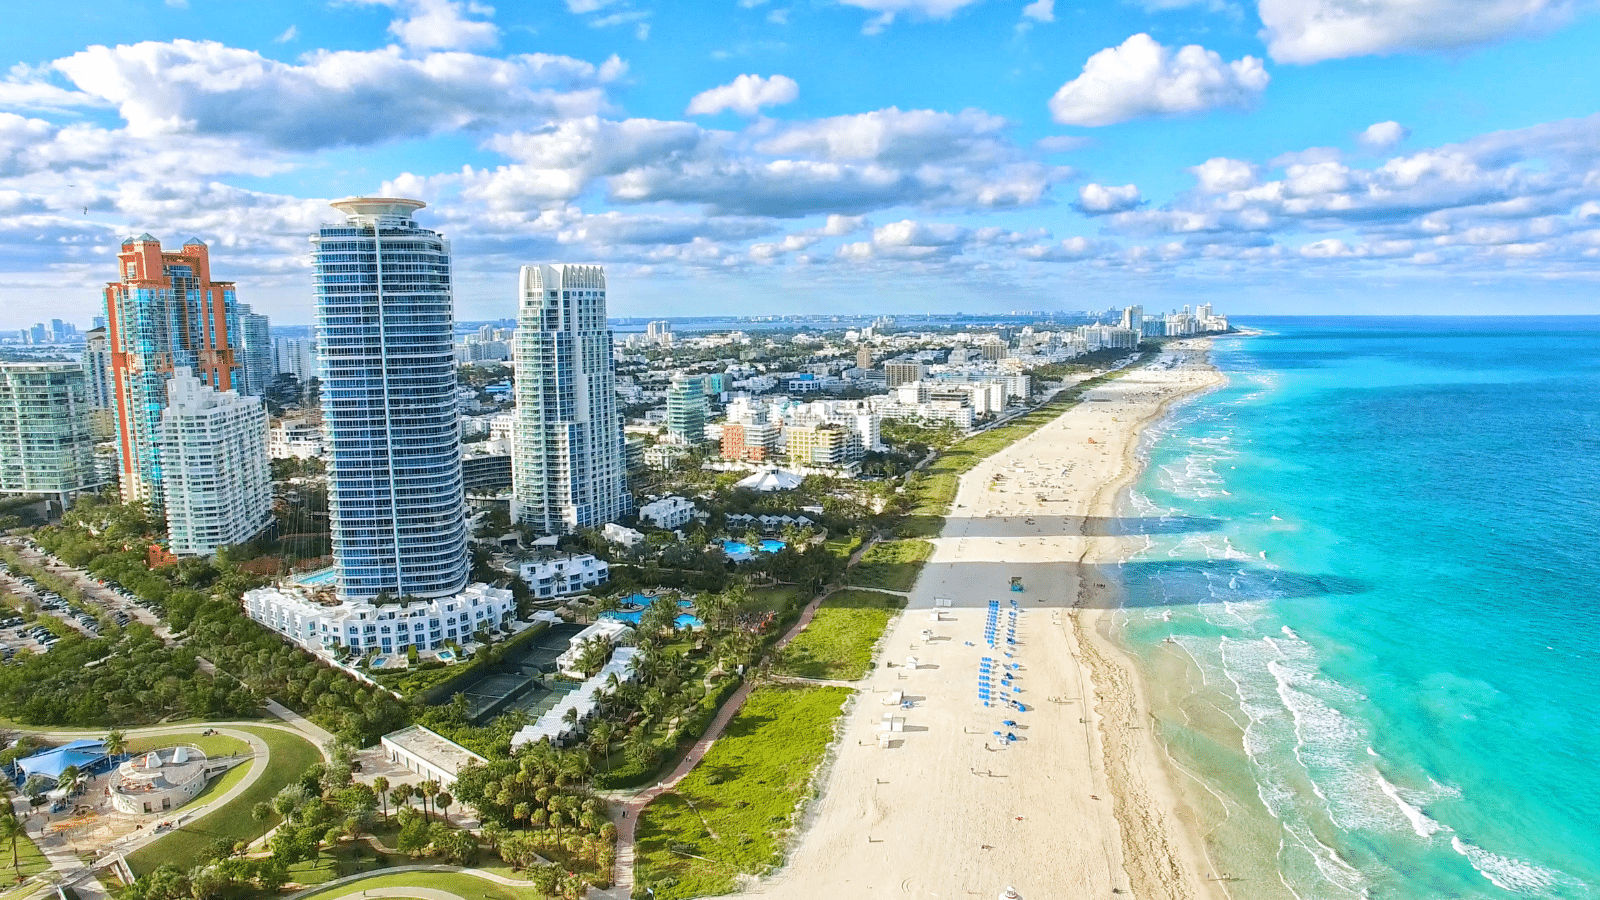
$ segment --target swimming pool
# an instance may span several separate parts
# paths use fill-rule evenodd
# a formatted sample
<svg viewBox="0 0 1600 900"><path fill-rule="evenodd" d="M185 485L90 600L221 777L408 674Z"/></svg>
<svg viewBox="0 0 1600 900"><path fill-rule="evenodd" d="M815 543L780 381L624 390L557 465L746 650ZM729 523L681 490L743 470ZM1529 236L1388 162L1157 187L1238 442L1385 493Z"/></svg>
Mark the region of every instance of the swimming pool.
<svg viewBox="0 0 1600 900"><path fill-rule="evenodd" d="M757 552L772 554L782 550L787 546L785 541L770 539L759 540L754 547L745 541L729 540L723 540L723 548L728 557L736 561L744 561L753 557Z"/></svg>
<svg viewBox="0 0 1600 900"><path fill-rule="evenodd" d="M643 610L628 612L613 611L601 613L599 618L626 622L637 627L642 618ZM687 614L681 614L675 619L674 627L678 629L698 629L702 627L703 623L698 617Z"/></svg>
<svg viewBox="0 0 1600 900"><path fill-rule="evenodd" d="M336 581L337 573L336 568L329 568L316 571L302 576L296 579L295 583L308 586L320 586L332 584Z"/></svg>
<svg viewBox="0 0 1600 900"><path fill-rule="evenodd" d="M369 665L369 668L376 669L381 669L388 663L388 657L384 656L379 656L372 659Z"/></svg>
<svg viewBox="0 0 1600 900"><path fill-rule="evenodd" d="M449 650L441 650L436 654L437 660L444 662L451 662L455 660L455 655L453 651Z"/></svg>
<svg viewBox="0 0 1600 900"><path fill-rule="evenodd" d="M758 547L762 552L771 553L776 553L784 549L787 545L784 541L772 539L765 539L758 542Z"/></svg>

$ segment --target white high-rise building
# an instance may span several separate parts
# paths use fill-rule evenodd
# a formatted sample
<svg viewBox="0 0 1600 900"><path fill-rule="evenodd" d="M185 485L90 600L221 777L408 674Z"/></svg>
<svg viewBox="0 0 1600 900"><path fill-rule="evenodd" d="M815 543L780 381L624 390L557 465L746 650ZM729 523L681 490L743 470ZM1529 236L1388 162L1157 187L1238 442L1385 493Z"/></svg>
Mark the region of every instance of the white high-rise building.
<svg viewBox="0 0 1600 900"><path fill-rule="evenodd" d="M223 546L244 543L259 534L271 520L272 492L267 443L268 418L260 400L231 390L217 391L186 371L177 371L168 382L168 404L162 414L159 442L165 483L170 550L177 555L210 555Z"/></svg>
<svg viewBox="0 0 1600 900"><path fill-rule="evenodd" d="M522 267L519 279L519 325L514 338L516 417L513 460L513 519L546 534L564 533L613 521L631 510L631 498L627 489L625 440L616 396L612 340L606 317L606 280L602 265L531 265Z"/></svg>

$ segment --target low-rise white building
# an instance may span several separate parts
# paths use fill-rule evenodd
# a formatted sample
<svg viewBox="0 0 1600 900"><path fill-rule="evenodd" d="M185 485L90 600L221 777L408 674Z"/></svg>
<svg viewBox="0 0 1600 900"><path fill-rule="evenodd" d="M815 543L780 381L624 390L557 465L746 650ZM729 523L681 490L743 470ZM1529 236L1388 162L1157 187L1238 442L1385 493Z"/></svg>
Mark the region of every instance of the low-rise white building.
<svg viewBox="0 0 1600 900"><path fill-rule="evenodd" d="M464 644L480 630L503 630L516 616L516 602L510 591L478 583L470 584L462 593L448 597L379 604L366 601L339 601L333 592L330 580L306 582L322 575L318 573L293 583L247 591L242 599L246 615L313 653L329 657L340 647L391 653L415 647L420 651L437 650L452 641Z"/></svg>
<svg viewBox="0 0 1600 900"><path fill-rule="evenodd" d="M609 563L590 554L549 556L521 563L518 572L536 598L548 598L584 592L605 584L609 579Z"/></svg>
<svg viewBox="0 0 1600 900"><path fill-rule="evenodd" d="M683 526L693 519L696 511L695 503L686 498L674 495L661 498L638 508L639 521L664 529L675 529Z"/></svg>
<svg viewBox="0 0 1600 900"><path fill-rule="evenodd" d="M461 768L469 764L483 764L488 761L479 755L420 725L414 725L381 737L380 742L387 760L421 776L425 780L434 780L447 789L453 785Z"/></svg>
<svg viewBox="0 0 1600 900"><path fill-rule="evenodd" d="M586 677L580 666L586 643L595 640L603 641L609 649L629 644L634 637L635 629L625 621L609 618L601 618L571 638L568 648L555 662L556 669L560 674L577 680Z"/></svg>
<svg viewBox="0 0 1600 900"><path fill-rule="evenodd" d="M273 425L269 432L268 453L271 459L301 459L320 458L323 451L323 432L320 424L300 419L284 419Z"/></svg>
<svg viewBox="0 0 1600 900"><path fill-rule="evenodd" d="M644 544L645 536L641 532L616 523L608 523L601 529L601 534L608 542L632 549Z"/></svg>

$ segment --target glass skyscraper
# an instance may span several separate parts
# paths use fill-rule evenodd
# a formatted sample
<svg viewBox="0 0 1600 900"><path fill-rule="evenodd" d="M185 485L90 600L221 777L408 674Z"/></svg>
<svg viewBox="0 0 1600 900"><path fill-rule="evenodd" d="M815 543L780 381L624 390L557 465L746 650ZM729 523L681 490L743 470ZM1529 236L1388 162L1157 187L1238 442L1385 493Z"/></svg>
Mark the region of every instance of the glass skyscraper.
<svg viewBox="0 0 1600 900"><path fill-rule="evenodd" d="M331 204L347 216L345 224L325 226L313 237L318 351L333 547L342 598L365 601L379 596L429 598L457 594L467 586L469 565L454 362L450 246L439 233L417 226L412 217L422 201L387 198L351 198Z"/></svg>
<svg viewBox="0 0 1600 900"><path fill-rule="evenodd" d="M591 265L523 265L519 277L520 311L513 352L517 416L513 442L513 518L545 534L564 533L613 521L632 509L627 487L625 442L616 394L612 342L606 315L606 281L603 267Z"/></svg>

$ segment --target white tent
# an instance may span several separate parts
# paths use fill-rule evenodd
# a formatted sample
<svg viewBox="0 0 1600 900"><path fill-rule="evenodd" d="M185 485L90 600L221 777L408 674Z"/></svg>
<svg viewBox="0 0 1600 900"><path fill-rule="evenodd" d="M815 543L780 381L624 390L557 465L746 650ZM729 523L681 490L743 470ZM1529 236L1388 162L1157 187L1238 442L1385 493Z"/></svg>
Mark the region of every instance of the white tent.
<svg viewBox="0 0 1600 900"><path fill-rule="evenodd" d="M770 466L762 469L736 483L736 487L765 492L797 489L803 480L799 475Z"/></svg>

